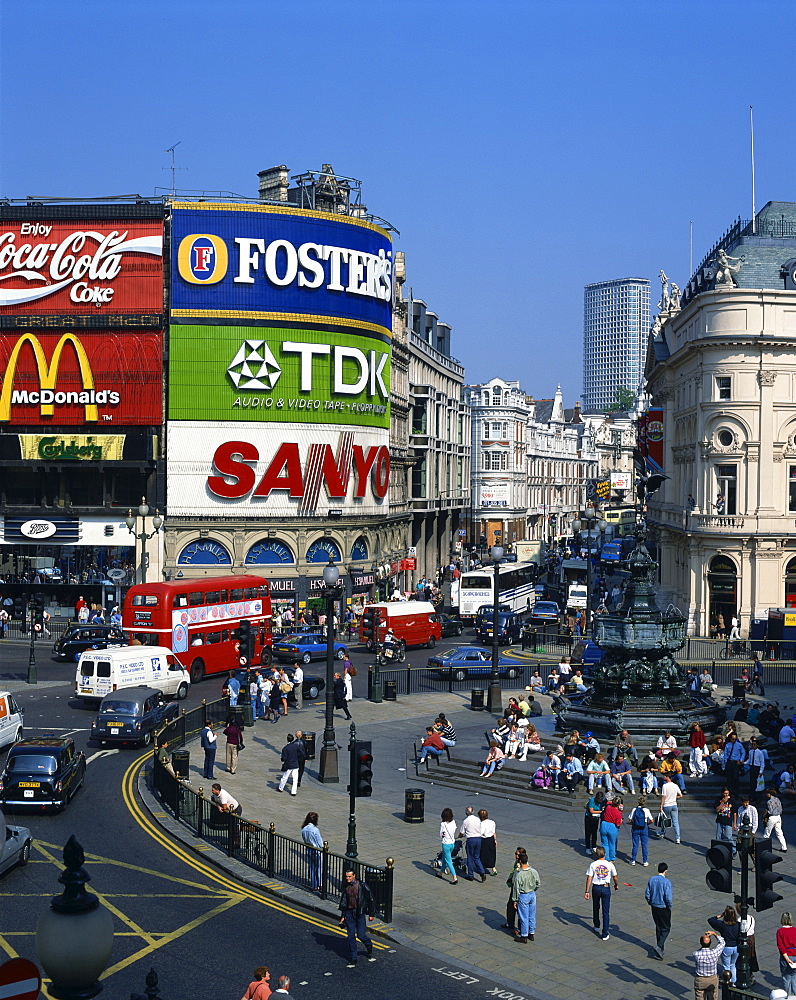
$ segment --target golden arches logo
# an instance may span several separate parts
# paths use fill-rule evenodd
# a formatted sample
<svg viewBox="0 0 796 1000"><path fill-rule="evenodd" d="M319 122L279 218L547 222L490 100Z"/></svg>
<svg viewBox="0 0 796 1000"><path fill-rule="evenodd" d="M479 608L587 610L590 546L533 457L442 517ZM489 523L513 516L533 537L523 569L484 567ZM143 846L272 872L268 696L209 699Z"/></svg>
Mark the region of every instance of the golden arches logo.
<svg viewBox="0 0 796 1000"><path fill-rule="evenodd" d="M93 374L87 354L80 340L73 333L64 333L58 342L49 364L42 346L37 337L30 333L25 333L18 340L11 354L0 393L0 421L10 421L13 396L13 384L20 355L25 344L29 344L34 354L38 372L41 393L54 390L63 351L67 344L71 344L75 352L79 367L84 391L94 390ZM98 421L97 404L85 402L85 421ZM41 401L40 406L40 416L54 416L54 403Z"/></svg>

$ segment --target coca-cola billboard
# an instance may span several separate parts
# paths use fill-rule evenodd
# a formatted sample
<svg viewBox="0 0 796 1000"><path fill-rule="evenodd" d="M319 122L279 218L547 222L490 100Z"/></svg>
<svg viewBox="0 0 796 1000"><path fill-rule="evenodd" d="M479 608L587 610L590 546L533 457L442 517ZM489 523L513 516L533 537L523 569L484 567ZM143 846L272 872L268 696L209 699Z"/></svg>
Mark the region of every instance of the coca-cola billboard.
<svg viewBox="0 0 796 1000"><path fill-rule="evenodd" d="M7 316L89 314L158 314L162 312L163 290L163 222L156 220L103 220L86 218L72 220L0 221L0 320Z"/></svg>

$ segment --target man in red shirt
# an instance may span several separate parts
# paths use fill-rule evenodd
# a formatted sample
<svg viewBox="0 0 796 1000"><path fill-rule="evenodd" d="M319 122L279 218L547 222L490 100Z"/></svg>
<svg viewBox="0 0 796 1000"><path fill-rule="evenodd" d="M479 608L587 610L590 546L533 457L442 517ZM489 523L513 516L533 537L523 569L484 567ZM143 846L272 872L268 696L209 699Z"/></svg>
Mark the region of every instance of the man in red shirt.
<svg viewBox="0 0 796 1000"><path fill-rule="evenodd" d="M422 763L426 758L430 753L435 757L440 757L445 750L445 746L440 737L439 733L435 732L434 727L426 727L426 737L422 744L420 756L417 762Z"/></svg>

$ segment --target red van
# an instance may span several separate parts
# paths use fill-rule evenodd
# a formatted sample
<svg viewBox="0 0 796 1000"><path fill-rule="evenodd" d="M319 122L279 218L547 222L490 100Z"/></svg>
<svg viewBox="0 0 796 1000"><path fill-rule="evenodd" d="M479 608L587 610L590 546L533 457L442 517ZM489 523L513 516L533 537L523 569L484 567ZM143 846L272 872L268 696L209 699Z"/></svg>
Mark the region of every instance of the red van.
<svg viewBox="0 0 796 1000"><path fill-rule="evenodd" d="M390 627L396 637L404 642L406 646L426 646L432 649L441 635L441 624L432 603L420 601L398 601L369 605L365 607L360 624L360 639L370 651L375 642L381 642Z"/></svg>

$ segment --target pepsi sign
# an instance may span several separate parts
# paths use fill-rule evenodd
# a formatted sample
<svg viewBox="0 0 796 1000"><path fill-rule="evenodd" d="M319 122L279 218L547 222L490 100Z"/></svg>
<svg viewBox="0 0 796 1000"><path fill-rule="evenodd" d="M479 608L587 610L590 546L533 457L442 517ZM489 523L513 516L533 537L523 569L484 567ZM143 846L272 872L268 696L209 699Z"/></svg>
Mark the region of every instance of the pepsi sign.
<svg viewBox="0 0 796 1000"><path fill-rule="evenodd" d="M174 323L199 318L275 320L289 315L292 321L330 322L378 331L391 331L391 312L393 292L391 240L387 231L363 219L279 206L175 203L172 219L173 267L171 318Z"/></svg>

